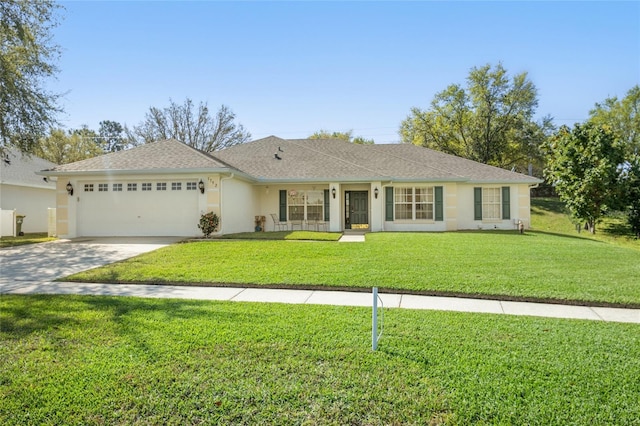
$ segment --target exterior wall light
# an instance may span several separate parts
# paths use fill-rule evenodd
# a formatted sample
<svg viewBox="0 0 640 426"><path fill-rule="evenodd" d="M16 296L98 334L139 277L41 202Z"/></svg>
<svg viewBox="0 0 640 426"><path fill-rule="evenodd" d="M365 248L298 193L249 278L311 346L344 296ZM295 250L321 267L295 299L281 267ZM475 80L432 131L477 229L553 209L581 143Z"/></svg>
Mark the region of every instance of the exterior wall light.
<svg viewBox="0 0 640 426"><path fill-rule="evenodd" d="M73 187L71 183L69 181L66 186L66 189L69 196L72 196L73 194Z"/></svg>
<svg viewBox="0 0 640 426"><path fill-rule="evenodd" d="M332 195L335 200L336 197L336 189L334 186L332 189Z"/></svg>
<svg viewBox="0 0 640 426"><path fill-rule="evenodd" d="M204 195L205 190L205 186L203 181L201 179L198 184L198 187L202 195L203 193Z"/></svg>
<svg viewBox="0 0 640 426"><path fill-rule="evenodd" d="M377 186L374 190L374 195L377 200L379 193L379 190Z"/></svg>

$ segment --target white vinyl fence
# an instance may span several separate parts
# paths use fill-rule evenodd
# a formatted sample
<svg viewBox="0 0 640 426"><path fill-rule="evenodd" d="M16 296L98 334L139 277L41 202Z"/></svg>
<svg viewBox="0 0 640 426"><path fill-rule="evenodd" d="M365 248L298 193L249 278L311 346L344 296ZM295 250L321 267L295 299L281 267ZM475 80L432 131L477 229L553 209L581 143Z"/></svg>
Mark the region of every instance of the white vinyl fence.
<svg viewBox="0 0 640 426"><path fill-rule="evenodd" d="M16 237L16 210L0 210L0 236L9 236Z"/></svg>

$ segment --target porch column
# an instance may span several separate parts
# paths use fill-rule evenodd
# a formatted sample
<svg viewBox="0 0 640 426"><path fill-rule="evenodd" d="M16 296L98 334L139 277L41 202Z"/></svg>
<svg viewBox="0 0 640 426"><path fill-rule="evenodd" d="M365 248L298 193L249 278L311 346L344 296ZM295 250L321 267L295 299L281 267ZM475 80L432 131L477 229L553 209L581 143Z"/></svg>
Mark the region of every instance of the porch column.
<svg viewBox="0 0 640 426"><path fill-rule="evenodd" d="M339 183L331 183L329 186L329 197L330 213L329 232L340 232L343 230L342 223L342 207L344 196L342 193L341 186ZM333 196L335 191L335 197Z"/></svg>

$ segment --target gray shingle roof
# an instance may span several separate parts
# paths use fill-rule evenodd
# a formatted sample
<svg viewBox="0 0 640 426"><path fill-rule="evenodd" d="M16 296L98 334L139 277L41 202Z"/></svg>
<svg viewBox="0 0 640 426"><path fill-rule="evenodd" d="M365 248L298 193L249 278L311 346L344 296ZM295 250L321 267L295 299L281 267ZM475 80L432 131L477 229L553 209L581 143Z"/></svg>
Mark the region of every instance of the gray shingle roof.
<svg viewBox="0 0 640 426"><path fill-rule="evenodd" d="M54 167L54 163L32 155L30 156L24 155L16 149L9 148L5 148L10 164L8 164L4 161L0 161L0 183L6 184L55 189L55 183L44 181L42 176L36 175L37 172L43 169Z"/></svg>
<svg viewBox="0 0 640 426"><path fill-rule="evenodd" d="M143 145L129 150L109 154L53 168L53 174L95 172L196 169L237 170L261 182L286 181L336 181L348 182L380 180L387 181L454 181L524 183L539 183L539 179L409 144L371 145L359 145L336 139L313 140L309 139L283 139L272 136L255 141L238 145L210 154L195 149L174 139L165 140Z"/></svg>
<svg viewBox="0 0 640 426"><path fill-rule="evenodd" d="M510 183L539 183L539 179L410 144L360 145L336 139L319 140L305 139L287 140L271 136L266 138L228 148L215 153L215 157L253 177L261 181L296 180L342 181L388 180L397 181L416 181L420 180L443 181L499 182ZM275 158L276 153L281 159Z"/></svg>
<svg viewBox="0 0 640 426"><path fill-rule="evenodd" d="M214 169L227 168L228 166L204 152L200 151L174 139L168 139L142 145L128 150L115 152L84 160L54 167L53 172L88 172L125 171L183 169Z"/></svg>

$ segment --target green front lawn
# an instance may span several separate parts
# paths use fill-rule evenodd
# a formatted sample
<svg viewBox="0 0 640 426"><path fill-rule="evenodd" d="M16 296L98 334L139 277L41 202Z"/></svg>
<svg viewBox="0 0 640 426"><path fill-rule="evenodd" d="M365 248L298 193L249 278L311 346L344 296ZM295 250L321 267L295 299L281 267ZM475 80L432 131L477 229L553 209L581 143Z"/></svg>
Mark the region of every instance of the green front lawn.
<svg viewBox="0 0 640 426"><path fill-rule="evenodd" d="M29 244L39 243L44 242L53 241L57 238L53 237L48 237L48 233L28 233L22 236L13 237L9 237L5 236L0 238L0 248L7 247Z"/></svg>
<svg viewBox="0 0 640 426"><path fill-rule="evenodd" d="M478 295L495 295L512 297L572 300L640 305L640 251L573 236L561 236L540 232L525 233L487 231L483 232L422 233L376 233L367 235L365 243L270 241L228 241L222 240L173 245L126 261L74 275L64 279L79 281L176 283L225 283L263 285L320 286L350 288L369 288L376 286L386 289Z"/></svg>
<svg viewBox="0 0 640 426"><path fill-rule="evenodd" d="M364 308L71 296L2 296L0 302L0 425L57 424L367 424L522 424L535 425L598 424L640 425L640 336L638 325L429 311L386 310L384 335L377 352L370 351L370 309Z"/></svg>

